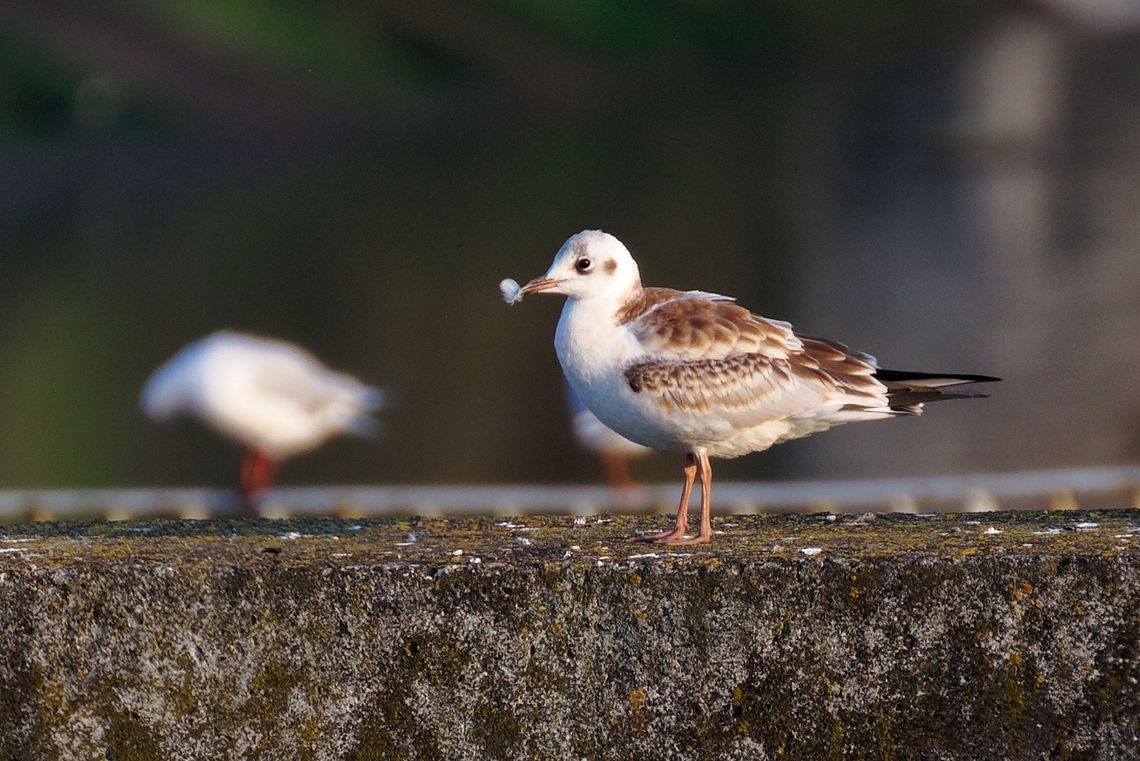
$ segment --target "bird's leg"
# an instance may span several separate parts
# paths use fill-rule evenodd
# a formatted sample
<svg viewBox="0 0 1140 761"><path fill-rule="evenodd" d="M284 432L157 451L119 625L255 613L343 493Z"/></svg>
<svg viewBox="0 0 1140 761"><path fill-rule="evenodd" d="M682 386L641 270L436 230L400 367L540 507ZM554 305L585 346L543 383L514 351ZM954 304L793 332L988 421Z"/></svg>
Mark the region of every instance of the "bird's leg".
<svg viewBox="0 0 1140 761"><path fill-rule="evenodd" d="M641 535L636 536L634 540L646 542L673 543L685 537L685 533L688 529L688 510L692 487L694 483L697 471L697 462L695 456L691 453L687 453L683 471L684 479L681 497L678 509L675 527L672 531L655 534Z"/></svg>
<svg viewBox="0 0 1140 761"><path fill-rule="evenodd" d="M681 536L675 539L668 540L668 544L675 545L706 544L710 542L712 537L711 516L711 495L712 473L711 465L706 453L702 452L698 455L698 470L701 481L701 516L699 533L693 537L687 537Z"/></svg>
<svg viewBox="0 0 1140 761"><path fill-rule="evenodd" d="M252 448L246 448L242 454L239 486L239 490L244 499L248 499L252 496L254 479L254 469L256 458L256 451Z"/></svg>
<svg viewBox="0 0 1140 761"><path fill-rule="evenodd" d="M243 498L245 510L249 513L256 515L256 498L260 493L274 484L279 467L279 463L275 460L256 448L248 447L243 454L241 469L240 491Z"/></svg>
<svg viewBox="0 0 1140 761"><path fill-rule="evenodd" d="M263 466L261 484L262 490L274 487L276 485L278 476L280 469L281 461L263 454L262 457Z"/></svg>
<svg viewBox="0 0 1140 761"><path fill-rule="evenodd" d="M623 454L608 451L602 453L601 458L607 481L612 488L621 489L631 487L635 485L630 476L629 470L628 457Z"/></svg>

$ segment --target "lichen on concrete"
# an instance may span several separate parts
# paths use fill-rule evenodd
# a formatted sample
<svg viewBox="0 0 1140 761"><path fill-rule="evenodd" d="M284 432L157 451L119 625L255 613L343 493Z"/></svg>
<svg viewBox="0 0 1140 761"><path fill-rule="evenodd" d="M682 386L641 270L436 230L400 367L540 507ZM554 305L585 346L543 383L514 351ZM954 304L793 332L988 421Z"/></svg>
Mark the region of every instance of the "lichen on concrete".
<svg viewBox="0 0 1140 761"><path fill-rule="evenodd" d="M629 542L629 535L662 521L648 517L382 520L174 521L4 526L0 534L0 758L31 759L663 759L1056 759L1140 757L1140 512L1017 513L925 516L732 516L715 520L719 535L710 547L668 549Z"/></svg>

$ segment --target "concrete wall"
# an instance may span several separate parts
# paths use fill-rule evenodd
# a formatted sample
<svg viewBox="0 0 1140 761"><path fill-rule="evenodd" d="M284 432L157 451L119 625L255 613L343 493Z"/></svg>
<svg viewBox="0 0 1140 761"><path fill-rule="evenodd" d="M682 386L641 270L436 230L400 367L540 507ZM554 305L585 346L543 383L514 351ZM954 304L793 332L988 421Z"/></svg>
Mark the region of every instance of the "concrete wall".
<svg viewBox="0 0 1140 761"><path fill-rule="evenodd" d="M500 526L489 520L253 522L167 522L7 527L0 534L0 759L840 759L1140 758L1140 512L859 517L719 517L713 547L665 552L626 539L664 519L527 519Z"/></svg>

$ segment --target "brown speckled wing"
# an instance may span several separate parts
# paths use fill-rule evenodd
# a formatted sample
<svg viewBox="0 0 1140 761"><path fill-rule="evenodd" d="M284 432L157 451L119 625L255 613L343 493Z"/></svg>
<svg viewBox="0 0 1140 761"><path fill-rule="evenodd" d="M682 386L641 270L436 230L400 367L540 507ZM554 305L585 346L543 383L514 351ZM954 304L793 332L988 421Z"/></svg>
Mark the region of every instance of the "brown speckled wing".
<svg viewBox="0 0 1140 761"><path fill-rule="evenodd" d="M617 323L624 325L641 317L649 311L665 302L675 300L683 296L684 292L675 289L652 287L646 287L639 290L637 295L625 302L616 314Z"/></svg>
<svg viewBox="0 0 1140 761"><path fill-rule="evenodd" d="M738 424L754 424L791 417L835 414L841 410L882 409L885 403L885 387L874 379L873 358L846 350L844 346L824 340L796 337L789 324L760 317L729 301L687 297L675 291L672 299L664 295L627 324L645 351L644 359L636 360L624 371L631 390L652 396L668 411L718 416Z"/></svg>
<svg viewBox="0 0 1140 761"><path fill-rule="evenodd" d="M631 302L618 316L626 315L624 322L638 340L647 353L656 357L683 359L708 359L723 358L738 354L758 353L768 357L785 357L802 348L801 342L787 323L767 319L753 314L726 297L696 292L682 292L665 289L643 289L643 294L637 303Z"/></svg>

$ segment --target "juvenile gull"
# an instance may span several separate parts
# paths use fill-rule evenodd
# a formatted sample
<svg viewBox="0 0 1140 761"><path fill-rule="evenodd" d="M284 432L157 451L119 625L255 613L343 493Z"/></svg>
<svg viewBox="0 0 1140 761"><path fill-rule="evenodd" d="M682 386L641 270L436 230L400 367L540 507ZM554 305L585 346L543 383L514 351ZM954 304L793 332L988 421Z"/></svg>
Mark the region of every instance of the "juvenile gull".
<svg viewBox="0 0 1140 761"><path fill-rule="evenodd" d="M142 392L142 407L153 420L164 420L181 415L194 415L212 428L246 446L241 468L241 491L248 501L273 483L282 460L317 447L327 439L339 433L373 434L378 423L370 415L381 407L382 391L366 386L349 375L328 369L304 349L286 342L222 330L186 346L151 375Z"/></svg>
<svg viewBox="0 0 1140 761"><path fill-rule="evenodd" d="M797 335L788 323L761 317L733 303L734 298L706 292L643 287L636 262L622 243L603 231L583 231L564 242L546 274L523 285L515 299L534 292L567 296L556 331L554 347L568 382L586 405L607 427L646 447L685 452L684 481L674 529L639 539L670 544L704 544L711 539L710 501L712 474L709 457L733 458L845 423L921 413L924 402L985 395L957 387L966 384L999 380L990 376L880 370L874 358L833 341ZM689 496L698 475L701 482L701 519L698 535L687 537Z"/></svg>

